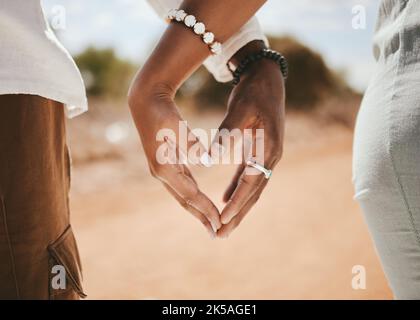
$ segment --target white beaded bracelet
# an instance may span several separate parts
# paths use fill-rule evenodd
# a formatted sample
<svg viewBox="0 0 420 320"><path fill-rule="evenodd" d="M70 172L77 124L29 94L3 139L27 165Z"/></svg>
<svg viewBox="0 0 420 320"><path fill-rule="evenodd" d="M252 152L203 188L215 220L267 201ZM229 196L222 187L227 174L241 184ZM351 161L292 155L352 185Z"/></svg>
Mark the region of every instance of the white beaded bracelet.
<svg viewBox="0 0 420 320"><path fill-rule="evenodd" d="M217 55L221 54L222 50L222 46L220 42L215 41L215 35L211 32L207 31L204 23L197 21L196 17L192 15L187 14L184 10L180 9L172 9L167 13L167 18L168 22L173 21L181 22L187 27L193 30L194 33L200 36L205 44L208 45L212 54Z"/></svg>

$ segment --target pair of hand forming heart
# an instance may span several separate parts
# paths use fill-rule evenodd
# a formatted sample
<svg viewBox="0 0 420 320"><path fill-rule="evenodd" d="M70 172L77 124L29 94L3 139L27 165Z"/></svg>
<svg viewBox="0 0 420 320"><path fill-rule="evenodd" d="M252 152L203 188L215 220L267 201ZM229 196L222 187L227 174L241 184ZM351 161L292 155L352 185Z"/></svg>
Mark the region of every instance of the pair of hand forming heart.
<svg viewBox="0 0 420 320"><path fill-rule="evenodd" d="M161 181L169 192L176 198L181 205L202 222L212 236L226 237L236 228L251 208L257 201L268 181L263 175L248 175L244 173L244 164L239 167L225 193L223 199L227 203L221 214L211 200L201 192L193 176L185 164L159 164L156 158L156 151L162 143L156 140L157 132L163 128L171 129L175 132L179 132L179 123L183 123L173 99L166 94L156 94L150 101L146 108L140 109L138 127L144 148L152 175ZM233 89L229 100L227 113L219 129L231 129L263 128L265 133L264 151L265 167L272 169L281 158L284 126L284 85L282 76L276 64L270 61L262 61L251 68L237 86ZM197 143L195 139L190 139L191 143L187 148ZM178 150L179 153L187 153L187 150ZM177 139L171 142L176 145ZM207 149L202 145L203 152ZM177 150L183 146L176 146Z"/></svg>
<svg viewBox="0 0 420 320"><path fill-rule="evenodd" d="M221 213L214 204L199 188L197 183L186 164L177 162L162 164L157 159L158 149L163 145L156 138L163 129L178 133L180 123L185 125L174 102L175 91L170 86L164 85L155 86L146 90L147 86L140 72L130 89L129 104L139 132L152 175L161 181L165 187L185 209L201 221L212 237L227 237L240 223L259 198L268 181L263 174L253 175L245 174L245 164L240 165L225 193L223 198L226 204ZM228 130L239 129L264 129L264 167L273 169L281 157L282 151L284 128L284 102L285 98L283 78L278 66L275 62L268 60L262 60L257 63L252 64L243 75L240 82L231 92L226 115L219 128ZM184 154L189 154L191 148L196 148L199 155L207 154L206 149L193 134L189 128L184 128L188 133L189 143L183 146L177 136L165 136L165 140L174 150L178 159ZM240 50L237 58L245 54L247 50Z"/></svg>

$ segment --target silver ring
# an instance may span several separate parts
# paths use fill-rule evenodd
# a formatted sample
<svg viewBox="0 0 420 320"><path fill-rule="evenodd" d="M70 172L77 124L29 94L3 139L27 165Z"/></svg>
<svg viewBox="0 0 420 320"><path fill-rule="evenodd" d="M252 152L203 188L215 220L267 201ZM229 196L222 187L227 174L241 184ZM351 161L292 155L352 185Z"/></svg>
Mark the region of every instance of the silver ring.
<svg viewBox="0 0 420 320"><path fill-rule="evenodd" d="M246 164L249 166L254 168L263 173L266 179L270 179L270 178L272 174L272 170L270 170L259 164L254 160L253 159L249 159Z"/></svg>

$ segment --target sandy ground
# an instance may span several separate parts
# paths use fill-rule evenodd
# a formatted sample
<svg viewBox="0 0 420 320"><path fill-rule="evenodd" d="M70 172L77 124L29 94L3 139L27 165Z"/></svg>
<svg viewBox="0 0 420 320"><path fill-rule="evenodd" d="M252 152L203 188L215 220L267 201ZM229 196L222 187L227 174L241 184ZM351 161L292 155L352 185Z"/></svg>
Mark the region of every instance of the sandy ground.
<svg viewBox="0 0 420 320"><path fill-rule="evenodd" d="M276 170L264 195L237 231L228 240L211 240L202 227L171 198L160 184L149 176L141 152L130 152L122 159L111 159L75 165L73 173L72 209L74 226L84 264L85 290L91 299L388 299L392 298L358 206L352 199L351 168L351 153L352 133L346 129L333 127L310 129L301 120L289 121L284 159ZM202 188L213 199L219 200L233 172L232 167L220 166L215 168L195 170L195 174ZM355 264L366 267L366 290L352 289L352 268ZM138 151L138 141L127 149Z"/></svg>

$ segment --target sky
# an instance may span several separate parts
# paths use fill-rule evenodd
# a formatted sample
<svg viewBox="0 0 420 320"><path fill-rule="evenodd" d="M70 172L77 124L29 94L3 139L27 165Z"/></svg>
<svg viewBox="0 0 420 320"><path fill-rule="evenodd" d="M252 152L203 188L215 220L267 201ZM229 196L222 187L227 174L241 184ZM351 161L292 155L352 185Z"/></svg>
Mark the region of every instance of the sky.
<svg viewBox="0 0 420 320"><path fill-rule="evenodd" d="M364 90L367 85L374 66L371 42L374 30L379 0L268 0L257 14L264 32L271 35L292 35L322 54L327 63L333 68L344 71L350 84L358 90ZM57 8L65 10L65 29L58 31L59 38L67 49L74 55L84 50L87 46L108 47L113 47L120 56L139 63L144 61L164 30L166 26L153 11L145 0L42 0L45 15L50 19L57 15ZM356 14L351 10L360 5L364 8L366 15L366 27L361 29L353 29L352 23Z"/></svg>

